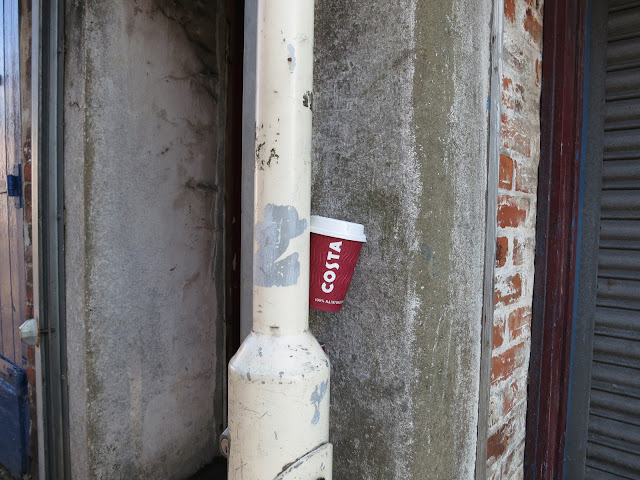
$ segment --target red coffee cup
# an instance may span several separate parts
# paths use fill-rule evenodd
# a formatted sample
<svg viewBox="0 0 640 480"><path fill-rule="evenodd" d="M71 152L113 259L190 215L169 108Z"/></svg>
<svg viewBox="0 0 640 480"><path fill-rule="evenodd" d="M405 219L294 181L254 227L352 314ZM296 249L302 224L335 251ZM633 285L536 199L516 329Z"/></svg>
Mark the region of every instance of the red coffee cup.
<svg viewBox="0 0 640 480"><path fill-rule="evenodd" d="M310 228L311 234L310 295L309 299L311 308L326 311L336 312L341 309L354 272L355 267L362 245L366 240L363 225L319 216L311 216Z"/></svg>

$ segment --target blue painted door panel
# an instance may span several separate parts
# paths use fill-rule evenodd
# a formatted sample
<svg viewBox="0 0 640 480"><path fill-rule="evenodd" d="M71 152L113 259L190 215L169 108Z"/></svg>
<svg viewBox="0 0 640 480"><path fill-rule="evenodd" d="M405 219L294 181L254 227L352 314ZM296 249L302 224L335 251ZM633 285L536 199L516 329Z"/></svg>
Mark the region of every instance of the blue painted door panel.
<svg viewBox="0 0 640 480"><path fill-rule="evenodd" d="M25 316L25 286L23 216L20 203L16 197L9 196L7 175L17 175L21 162L21 112L19 67L18 0L0 0L0 294L0 464L4 465L14 477L18 477L27 470L29 445L28 430L29 425L27 383L25 371L26 363L26 350L20 339L18 328Z"/></svg>
<svg viewBox="0 0 640 480"><path fill-rule="evenodd" d="M13 476L17 477L27 469L28 455L27 457L29 437L28 439L29 412L26 376L23 369L17 367L0 355L0 449L3 464Z"/></svg>

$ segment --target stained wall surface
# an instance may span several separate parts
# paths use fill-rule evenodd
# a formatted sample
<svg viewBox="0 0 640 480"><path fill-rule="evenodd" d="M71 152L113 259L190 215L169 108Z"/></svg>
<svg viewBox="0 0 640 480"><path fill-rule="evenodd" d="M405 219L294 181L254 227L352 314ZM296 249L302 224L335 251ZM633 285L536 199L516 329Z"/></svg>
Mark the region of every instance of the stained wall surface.
<svg viewBox="0 0 640 480"><path fill-rule="evenodd" d="M66 2L65 65L65 251L67 328L72 472L75 479L184 479L217 454L217 441L223 419L222 404L223 355L221 324L221 205L224 149L226 20L221 2L143 0Z"/></svg>
<svg viewBox="0 0 640 480"><path fill-rule="evenodd" d="M325 342L332 363L331 408L331 441L335 444L334 477L354 479L469 479L474 477L477 432L485 231L491 2L441 0L437 1L328 0L316 3L316 31L314 91L314 145L312 213L365 224L367 238L344 306L340 314L312 311L311 328L318 339Z"/></svg>

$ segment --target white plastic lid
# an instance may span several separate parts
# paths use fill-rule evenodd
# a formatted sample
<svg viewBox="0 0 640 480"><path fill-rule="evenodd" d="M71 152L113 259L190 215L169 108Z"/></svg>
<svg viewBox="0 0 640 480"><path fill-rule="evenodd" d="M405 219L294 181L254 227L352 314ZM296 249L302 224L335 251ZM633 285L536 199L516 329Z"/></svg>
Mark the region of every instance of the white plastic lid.
<svg viewBox="0 0 640 480"><path fill-rule="evenodd" d="M366 238L363 225L325 217L322 216L312 215L310 223L310 231L313 233L348 240L362 242L366 242Z"/></svg>

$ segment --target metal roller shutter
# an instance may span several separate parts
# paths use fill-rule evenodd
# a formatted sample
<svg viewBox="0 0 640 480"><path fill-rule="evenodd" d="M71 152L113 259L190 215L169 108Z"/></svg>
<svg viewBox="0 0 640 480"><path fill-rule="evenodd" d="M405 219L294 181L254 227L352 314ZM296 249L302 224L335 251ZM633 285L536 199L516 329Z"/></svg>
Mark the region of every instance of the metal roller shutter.
<svg viewBox="0 0 640 480"><path fill-rule="evenodd" d="M640 479L640 1L620 1L610 0L608 8L602 182L595 319L585 473L586 478L617 478Z"/></svg>

